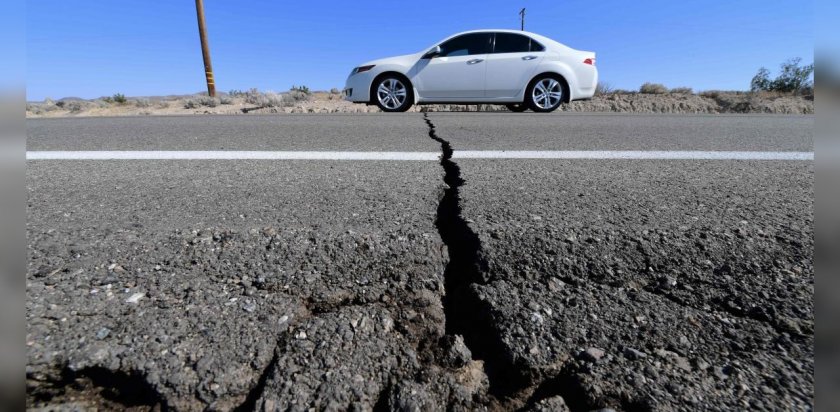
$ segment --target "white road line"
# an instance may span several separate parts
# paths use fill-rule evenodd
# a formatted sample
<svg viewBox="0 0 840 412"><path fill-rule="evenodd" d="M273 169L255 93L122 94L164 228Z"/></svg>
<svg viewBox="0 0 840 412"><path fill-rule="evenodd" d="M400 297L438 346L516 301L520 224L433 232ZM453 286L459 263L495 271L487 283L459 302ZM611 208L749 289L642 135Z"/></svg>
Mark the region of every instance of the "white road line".
<svg viewBox="0 0 840 412"><path fill-rule="evenodd" d="M455 150L452 158L463 159L599 159L644 159L661 160L814 160L814 152L769 152L747 151L596 151L469 151L461 151Z"/></svg>
<svg viewBox="0 0 840 412"><path fill-rule="evenodd" d="M399 160L430 161L439 160L441 152L349 152L327 151L32 151L27 153L27 160Z"/></svg>
<svg viewBox="0 0 840 412"><path fill-rule="evenodd" d="M26 151L26 160L383 160L406 161L434 161L440 158L440 152L361 152L327 151ZM769 152L747 151L558 151L454 150L453 159L596 159L665 160L814 160L814 152Z"/></svg>

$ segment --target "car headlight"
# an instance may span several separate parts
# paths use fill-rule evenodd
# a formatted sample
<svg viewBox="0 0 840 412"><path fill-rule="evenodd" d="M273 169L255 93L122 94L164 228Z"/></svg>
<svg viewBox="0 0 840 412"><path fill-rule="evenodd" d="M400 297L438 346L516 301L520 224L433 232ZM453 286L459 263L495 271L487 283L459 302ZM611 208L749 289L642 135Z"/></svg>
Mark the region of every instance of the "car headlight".
<svg viewBox="0 0 840 412"><path fill-rule="evenodd" d="M376 65L368 65L364 66L361 66L354 68L352 74L356 74L368 71L372 69Z"/></svg>

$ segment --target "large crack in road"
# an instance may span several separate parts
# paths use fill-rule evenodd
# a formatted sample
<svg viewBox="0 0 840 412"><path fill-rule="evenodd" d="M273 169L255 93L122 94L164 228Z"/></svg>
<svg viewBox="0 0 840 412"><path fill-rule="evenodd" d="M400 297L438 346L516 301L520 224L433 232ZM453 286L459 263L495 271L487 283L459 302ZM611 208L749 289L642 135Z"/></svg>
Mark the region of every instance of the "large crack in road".
<svg viewBox="0 0 840 412"><path fill-rule="evenodd" d="M434 124L428 114L424 112L424 119L429 129L429 137L440 143L442 153L440 163L444 170L445 191L439 205L435 224L443 241L447 245L450 259L445 271L445 295L443 299L447 335L462 335L466 344L475 359L483 361L489 382L489 393L493 406L504 409L520 408L533 405L541 400L562 395L573 410L588 410L591 405L586 402L574 377L574 372L565 367L558 373L545 375L516 364L506 349L499 332L495 330L491 306L472 289L473 285L485 283L483 274L489 269L487 263L482 257L481 241L462 214L460 202L460 189L466 181L461 177L460 167L452 159L454 150L449 142L438 135Z"/></svg>

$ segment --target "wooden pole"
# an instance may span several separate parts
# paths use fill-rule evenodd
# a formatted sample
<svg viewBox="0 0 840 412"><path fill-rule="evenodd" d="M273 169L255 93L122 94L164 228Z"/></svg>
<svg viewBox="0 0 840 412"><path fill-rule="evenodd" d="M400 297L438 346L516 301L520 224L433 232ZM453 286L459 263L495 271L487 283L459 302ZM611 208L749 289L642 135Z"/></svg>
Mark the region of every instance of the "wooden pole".
<svg viewBox="0 0 840 412"><path fill-rule="evenodd" d="M203 58L204 63L208 94L211 98L216 96L214 76L213 74L209 47L206 33L204 9L203 4L203 0L196 0L196 4L198 24Z"/></svg>

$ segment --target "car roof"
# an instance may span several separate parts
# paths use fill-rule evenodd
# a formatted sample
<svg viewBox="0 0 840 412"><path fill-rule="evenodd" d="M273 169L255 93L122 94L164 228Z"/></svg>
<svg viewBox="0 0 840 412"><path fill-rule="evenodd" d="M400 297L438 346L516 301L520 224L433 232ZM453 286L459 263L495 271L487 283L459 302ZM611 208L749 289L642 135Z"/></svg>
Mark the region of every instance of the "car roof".
<svg viewBox="0 0 840 412"><path fill-rule="evenodd" d="M503 29L478 29L474 30L470 30L454 34L441 41L442 42L461 35L473 33L499 33L497 32L520 34L528 36L538 41L548 48L564 50L571 49L570 47L551 39L536 33L521 30Z"/></svg>

